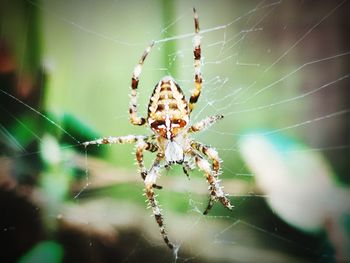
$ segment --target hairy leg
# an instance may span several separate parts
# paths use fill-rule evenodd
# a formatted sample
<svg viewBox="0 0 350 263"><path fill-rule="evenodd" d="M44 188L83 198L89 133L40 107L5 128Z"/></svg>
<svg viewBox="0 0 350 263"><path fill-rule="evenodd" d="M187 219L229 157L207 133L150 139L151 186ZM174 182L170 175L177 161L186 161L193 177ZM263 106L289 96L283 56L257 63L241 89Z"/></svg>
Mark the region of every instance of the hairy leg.
<svg viewBox="0 0 350 263"><path fill-rule="evenodd" d="M156 185L156 180L159 175L160 163L163 158L164 160L164 155L162 154L158 154L156 159L153 164L152 167L146 176L144 181L145 185L145 194L148 200L149 204L152 209L153 214L158 225L160 229L160 232L164 241L170 249L174 249L174 244L170 242L169 238L168 238L164 224L164 220L162 214L155 196L153 188L154 188L153 185Z"/></svg>
<svg viewBox="0 0 350 263"><path fill-rule="evenodd" d="M145 136L142 136L128 135L127 136L113 137L114 136L106 137L102 138L91 141L84 142L83 145L86 147L90 145L112 144L117 144L134 143L138 141L139 140L145 140L149 137Z"/></svg>
<svg viewBox="0 0 350 263"><path fill-rule="evenodd" d="M192 111L200 95L202 87L201 63L201 47L199 30L199 24L198 15L195 8L193 8L194 16L195 31L195 35L193 39L194 53L194 68L195 66L194 82L195 86L191 94L191 96L189 102L189 106L190 112Z"/></svg>
<svg viewBox="0 0 350 263"><path fill-rule="evenodd" d="M137 114L137 90L139 81L139 77L141 73L143 64L152 47L154 43L151 43L151 45L147 47L142 56L139 62L136 66L133 72L133 74L131 82L131 92L129 108L130 118L130 122L135 125L139 125L140 126L145 124L146 123L146 119L142 117L138 117Z"/></svg>
<svg viewBox="0 0 350 263"><path fill-rule="evenodd" d="M141 176L143 180L144 181L147 175L147 170L145 167L143 159L143 154L144 150L151 151L149 152L154 152L158 151L158 147L154 144L150 142L148 142L144 140L140 140L137 142L136 149L136 158L140 171ZM155 184L154 183L153 187L158 189L162 189L162 187Z"/></svg>
<svg viewBox="0 0 350 263"><path fill-rule="evenodd" d="M199 132L204 130L208 128L219 120L223 119L224 116L222 115L215 115L206 118L198 122L191 126L188 130L188 132L192 133L195 132Z"/></svg>
<svg viewBox="0 0 350 263"><path fill-rule="evenodd" d="M230 201L227 197L219 183L220 182L214 174L216 173L211 169L209 162L193 151L191 153L194 158L196 163L200 170L204 172L206 177L209 184L210 195L210 199L208 205L203 214L207 214L212 207L213 205L216 201L220 201L224 206L230 210L231 210L233 206L231 205Z"/></svg>

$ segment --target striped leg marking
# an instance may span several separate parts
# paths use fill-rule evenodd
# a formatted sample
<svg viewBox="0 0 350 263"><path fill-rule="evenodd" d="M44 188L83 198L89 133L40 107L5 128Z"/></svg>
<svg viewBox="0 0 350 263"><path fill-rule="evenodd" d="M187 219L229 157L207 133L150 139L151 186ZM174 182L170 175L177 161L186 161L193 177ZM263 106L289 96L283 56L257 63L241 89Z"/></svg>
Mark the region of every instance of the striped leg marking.
<svg viewBox="0 0 350 263"><path fill-rule="evenodd" d="M219 185L219 181L215 175L215 170L214 173L210 167L210 166L209 162L204 159L199 155L193 152L193 155L195 159L195 161L200 170L204 172L206 177L209 184L210 198L208 205L203 214L205 215L209 212L213 205L216 201L220 201L227 209L232 210L233 206L231 205L230 200L225 196L227 196L222 189L223 188Z"/></svg>
<svg viewBox="0 0 350 263"><path fill-rule="evenodd" d="M96 140L85 142L82 144L86 147L90 145L112 144L117 144L134 143L139 140L144 140L148 138L145 136L139 136L129 135L127 136L113 137L113 136L102 138Z"/></svg>
<svg viewBox="0 0 350 263"><path fill-rule="evenodd" d="M154 144L143 140L139 140L137 143L136 150L136 158L140 171L141 176L143 180L144 181L147 175L147 170L145 167L143 158L143 154L144 150L151 151L149 152L154 152L158 151L158 147ZM153 188L159 189L162 189L162 186L161 186L155 184L154 183Z"/></svg>
<svg viewBox="0 0 350 263"><path fill-rule="evenodd" d="M149 205L152 209L155 219L159 227L161 235L164 241L170 249L174 249L174 244L170 242L169 238L168 238L164 224L164 220L159 207L153 190L153 185L156 185L156 180L159 174L160 165L160 161L164 158L164 156L160 154L158 154L156 159L152 166L152 167L149 172L146 176L144 181L145 185L145 193L149 203Z"/></svg>
<svg viewBox="0 0 350 263"><path fill-rule="evenodd" d="M201 92L202 85L201 64L201 48L200 44L199 24L198 15L195 8L193 8L194 16L195 31L195 35L193 39L194 51L194 69L195 67L194 82L195 86L192 92L189 102L189 106L190 112L193 110L194 106L198 100L199 97Z"/></svg>
<svg viewBox="0 0 350 263"><path fill-rule="evenodd" d="M130 118L130 122L135 125L139 125L140 126L145 124L146 123L146 119L142 117L138 117L137 114L137 90L139 81L139 77L141 73L143 64L146 58L154 44L152 41L151 45L146 48L139 62L136 66L134 70L131 82L131 91L129 107Z"/></svg>
<svg viewBox="0 0 350 263"><path fill-rule="evenodd" d="M194 141L191 142L191 147L196 150L202 153L209 158L212 162L212 166L213 172L214 170L213 176L218 177L220 170L220 163L222 162L219 157L218 152L213 148L206 146L201 143Z"/></svg>
<svg viewBox="0 0 350 263"><path fill-rule="evenodd" d="M196 123L189 128L188 132L190 133L199 132L204 130L208 128L212 125L216 123L218 121L222 119L223 119L224 116L222 115L215 115L206 118L197 123Z"/></svg>

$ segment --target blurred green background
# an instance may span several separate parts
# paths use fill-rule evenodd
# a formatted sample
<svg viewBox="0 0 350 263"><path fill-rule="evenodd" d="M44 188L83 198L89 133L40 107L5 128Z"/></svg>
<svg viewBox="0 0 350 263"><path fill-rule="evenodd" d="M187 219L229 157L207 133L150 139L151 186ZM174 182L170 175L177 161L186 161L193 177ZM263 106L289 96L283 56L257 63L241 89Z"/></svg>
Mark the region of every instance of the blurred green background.
<svg viewBox="0 0 350 263"><path fill-rule="evenodd" d="M5 247L4 262L115 262L161 261L220 262L330 262L350 259L348 190L349 178L349 40L348 1L164 1L12 1L0 0L0 158L1 165L0 180L2 221L0 227L0 239ZM166 171L158 181L164 188L158 192L170 238L181 247L175 257L164 245L157 226L146 207L142 181L137 172L133 145L116 145L84 148L80 142L110 135L151 134L149 128L132 126L129 122L128 109L131 75L143 51L153 39L156 43L146 61L140 78L138 102L140 115L146 116L149 98L156 83L165 75L173 75L188 98L193 85L193 5L198 9L202 40L202 72L204 80L202 94L190 120L195 122L213 114L222 114L226 118L194 138L217 149L223 161L222 183L235 206L233 213L216 204L209 216L201 216L207 201L207 185L201 173L194 170L189 181L178 166ZM155 155L147 154L146 163L148 168Z"/></svg>

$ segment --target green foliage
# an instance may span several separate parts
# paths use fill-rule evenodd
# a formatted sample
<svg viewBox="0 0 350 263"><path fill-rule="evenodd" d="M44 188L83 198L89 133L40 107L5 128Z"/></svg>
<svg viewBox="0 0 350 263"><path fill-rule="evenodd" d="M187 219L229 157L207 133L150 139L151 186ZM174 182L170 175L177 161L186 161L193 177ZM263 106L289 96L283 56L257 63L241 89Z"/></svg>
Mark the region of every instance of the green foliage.
<svg viewBox="0 0 350 263"><path fill-rule="evenodd" d="M63 262L64 250L62 246L58 243L53 241L43 241L38 244L23 256L19 259L17 263L37 263L46 262L55 263L59 263Z"/></svg>

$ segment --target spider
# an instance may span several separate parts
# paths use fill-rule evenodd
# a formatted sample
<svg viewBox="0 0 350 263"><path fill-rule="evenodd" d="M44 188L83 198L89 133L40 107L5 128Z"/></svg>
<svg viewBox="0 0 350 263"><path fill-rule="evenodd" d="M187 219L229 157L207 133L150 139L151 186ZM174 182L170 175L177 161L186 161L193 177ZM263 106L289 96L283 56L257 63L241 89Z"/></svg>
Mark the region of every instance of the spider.
<svg viewBox="0 0 350 263"><path fill-rule="evenodd" d="M108 137L82 143L86 146L94 144L113 144L136 143L136 158L145 187L145 194L161 233L162 237L166 244L170 249L174 249L174 245L169 239L163 221L163 217L155 195L154 189L161 189L162 187L156 184L157 179L160 175L161 168L167 168L174 164L182 165L184 173L188 176L188 170L192 169L194 163L204 173L209 184L210 199L204 213L207 214L212 207L215 201L219 201L227 208L231 210L233 207L230 202L219 183L220 165L221 161L216 150L210 147L191 139L189 134L201 131L223 118L222 114L208 117L197 123L191 125L190 120L190 115L200 95L202 86L201 63L201 52L198 15L195 8L193 8L194 16L195 33L193 41L194 49L194 86L189 101L186 101L183 91L172 77L168 76L163 77L155 87L149 101L147 119L137 115L137 90L140 76L143 64L146 58L154 44L154 42L146 48L139 62L134 69L131 81L131 92L129 108L130 118L130 122L134 125L142 126L147 124L151 129L154 134L149 136L136 135L132 135L117 137ZM158 153L151 167L148 171L144 166L143 155L145 150Z"/></svg>

